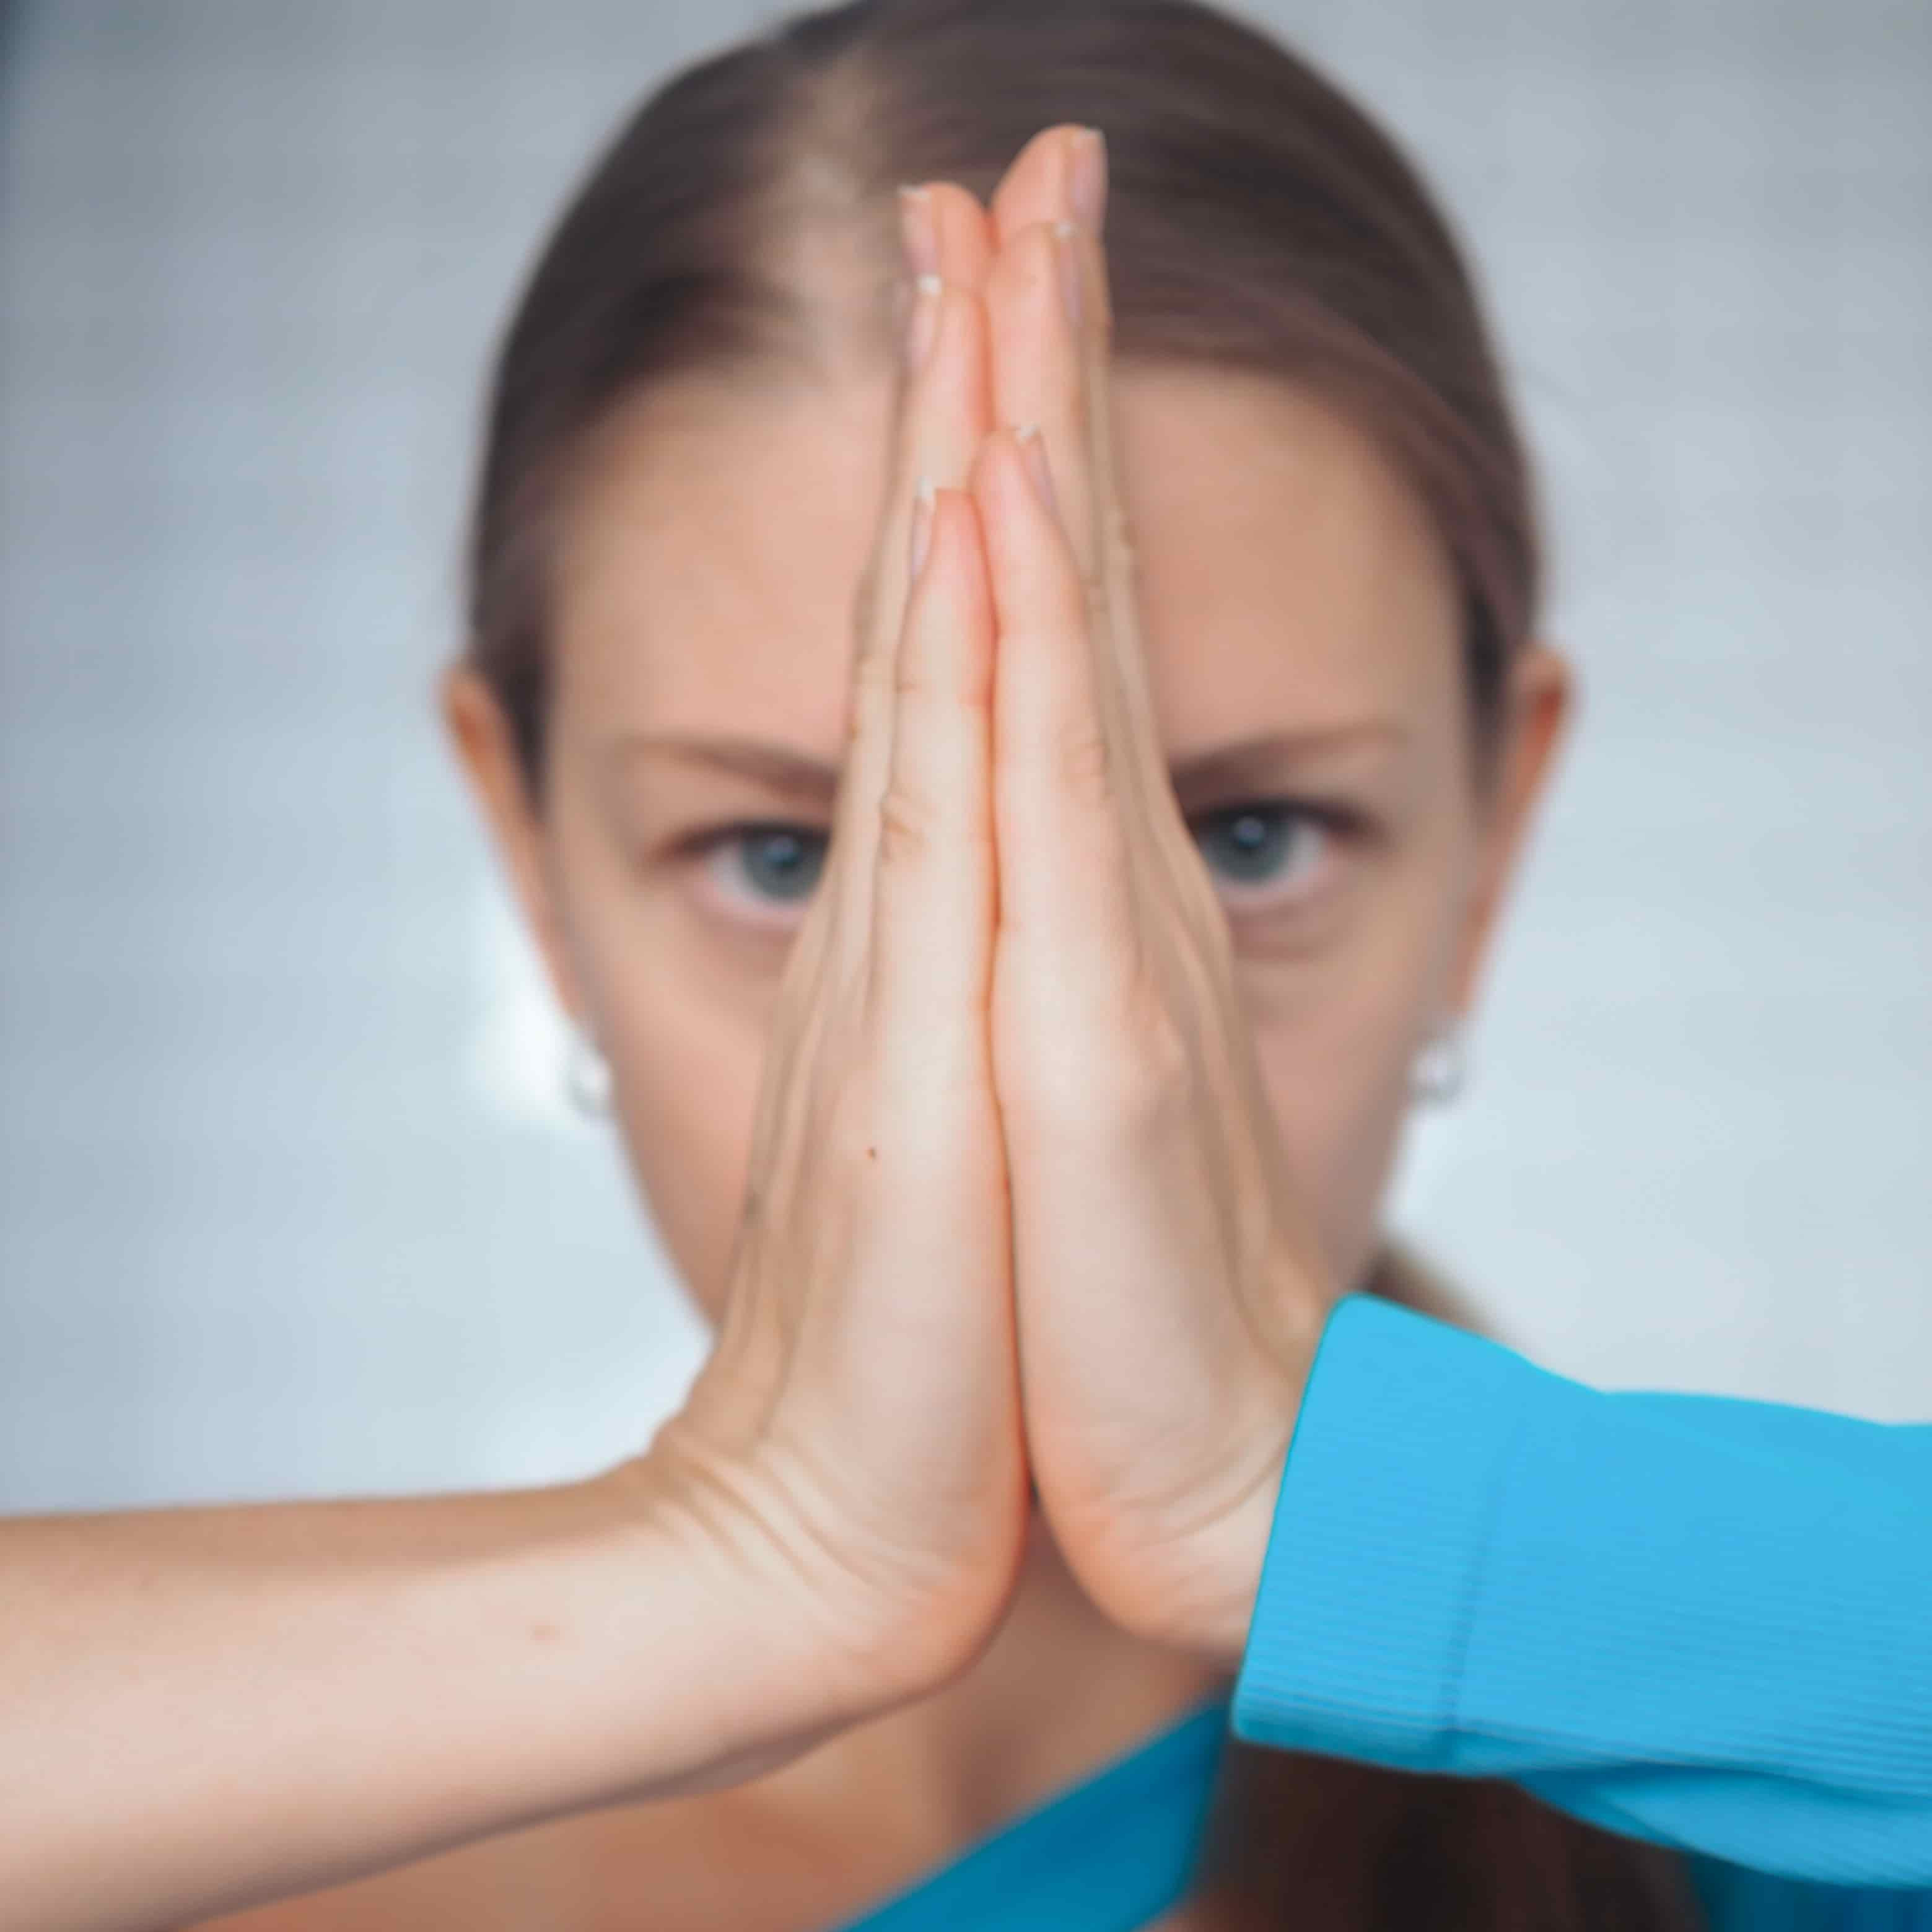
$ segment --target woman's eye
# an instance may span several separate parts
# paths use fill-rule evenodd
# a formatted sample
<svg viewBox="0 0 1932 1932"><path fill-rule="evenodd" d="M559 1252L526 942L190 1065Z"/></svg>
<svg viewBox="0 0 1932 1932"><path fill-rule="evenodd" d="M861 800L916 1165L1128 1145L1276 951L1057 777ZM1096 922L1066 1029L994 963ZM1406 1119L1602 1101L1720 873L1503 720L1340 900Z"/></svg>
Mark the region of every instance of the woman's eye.
<svg viewBox="0 0 1932 1932"><path fill-rule="evenodd" d="M1336 860L1336 847L1348 828L1340 811L1286 800L1247 802L1195 820L1196 842L1234 911L1260 913L1298 905L1320 890ZM700 862L712 891L728 900L733 917L784 932L791 930L818 884L829 846L830 833L803 825L776 822L724 826L695 841L693 856Z"/></svg>
<svg viewBox="0 0 1932 1932"><path fill-rule="evenodd" d="M1285 800L1247 802L1196 820L1196 842L1235 911L1258 912L1298 904L1320 890L1336 857L1335 849L1346 829L1338 812Z"/></svg>
<svg viewBox="0 0 1932 1932"><path fill-rule="evenodd" d="M807 904L820 875L829 844L829 834L800 824L768 824L726 826L700 839L695 856L701 860L712 888L732 901L734 916L747 909L755 916L755 922L784 928L792 922L787 914Z"/></svg>

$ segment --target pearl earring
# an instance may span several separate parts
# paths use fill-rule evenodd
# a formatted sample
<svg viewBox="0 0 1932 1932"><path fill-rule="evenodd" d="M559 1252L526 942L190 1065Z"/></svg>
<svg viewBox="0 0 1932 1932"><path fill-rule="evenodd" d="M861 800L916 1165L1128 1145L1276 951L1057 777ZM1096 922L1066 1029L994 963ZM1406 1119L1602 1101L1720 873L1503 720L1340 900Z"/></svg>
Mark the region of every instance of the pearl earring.
<svg viewBox="0 0 1932 1932"><path fill-rule="evenodd" d="M1447 1104L1460 1094L1467 1078L1466 1057L1460 1018L1453 1014L1442 1023L1412 1064L1408 1090L1413 1100L1430 1104Z"/></svg>
<svg viewBox="0 0 1932 1932"><path fill-rule="evenodd" d="M587 1029L574 1022L570 1024L563 1083L568 1100L579 1112L588 1117L600 1117L609 1113L614 1081L609 1064L596 1045Z"/></svg>

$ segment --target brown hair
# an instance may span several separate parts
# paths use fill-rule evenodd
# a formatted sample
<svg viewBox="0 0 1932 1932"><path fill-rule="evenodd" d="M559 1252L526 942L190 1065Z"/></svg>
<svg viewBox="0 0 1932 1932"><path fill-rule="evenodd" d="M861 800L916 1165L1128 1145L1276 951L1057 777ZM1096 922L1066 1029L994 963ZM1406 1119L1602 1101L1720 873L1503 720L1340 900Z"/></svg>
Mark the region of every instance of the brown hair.
<svg viewBox="0 0 1932 1932"><path fill-rule="evenodd" d="M819 218L842 226L877 272L850 346L887 351L900 262L893 190L898 182L949 178L988 200L1009 160L1043 126L1078 121L1105 130L1112 179L1106 238L1117 360L1201 362L1264 371L1316 390L1376 437L1429 510L1461 579L1467 694L1480 758L1493 746L1507 667L1534 621L1541 568L1532 476L1469 275L1446 220L1391 140L1312 68L1270 39L1192 0L855 0L781 21L764 34L682 70L644 102L580 185L536 263L499 353L471 530L468 654L505 705L535 797L542 794L548 538L592 430L638 386L682 372L818 364L828 338L811 254Z"/></svg>
<svg viewBox="0 0 1932 1932"><path fill-rule="evenodd" d="M640 386L687 371L743 376L789 364L808 374L835 352L888 352L900 269L893 190L898 183L949 178L988 200L1010 160L1042 127L1074 121L1105 131L1112 177L1106 236L1117 360L1199 362L1266 372L1316 392L1373 436L1426 506L1459 574L1467 699L1480 773L1490 768L1508 666L1534 622L1542 571L1532 478L1470 275L1447 220L1390 138L1310 66L1271 39L1192 0L857 0L794 17L674 76L645 102L590 172L542 251L499 352L471 535L469 654L506 707L533 800L543 796L550 538L598 430ZM1208 1840L1203 1882L1222 1922L1335 1932L1449 1924L1473 1932L1678 1932L1698 1924L1676 1855L1584 1826L1501 1781L1408 1774L1230 1743ZM875 271L844 328L829 327L817 242L833 238ZM1415 1277L1383 1268L1376 1292L1430 1301Z"/></svg>

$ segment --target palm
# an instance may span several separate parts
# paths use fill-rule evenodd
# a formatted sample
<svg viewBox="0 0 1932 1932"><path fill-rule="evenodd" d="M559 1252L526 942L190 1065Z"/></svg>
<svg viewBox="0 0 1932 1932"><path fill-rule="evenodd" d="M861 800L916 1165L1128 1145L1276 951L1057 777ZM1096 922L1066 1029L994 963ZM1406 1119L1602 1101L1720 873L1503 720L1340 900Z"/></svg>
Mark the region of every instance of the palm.
<svg viewBox="0 0 1932 1932"><path fill-rule="evenodd" d="M1167 782L1136 631L1131 566L1113 484L1102 347L1065 326L1052 228L1069 213L1070 142L1057 128L1030 142L1000 183L985 224L986 304L995 421L1042 426L1066 544L1061 607L1025 607L1023 523L1001 511L1010 469L995 457L976 484L995 586L1005 584L995 734L1001 893L988 1026L1010 1177L1016 1311L1028 1454L1041 1503L1063 1552L1095 1600L1121 1622L1155 1637L1237 1647L1268 1523L1320 1298L1309 1244L1282 1186L1279 1148L1235 997L1224 920ZM1088 278L1083 314L1104 314L1104 281ZM1096 617L1089 586L1105 586Z"/></svg>

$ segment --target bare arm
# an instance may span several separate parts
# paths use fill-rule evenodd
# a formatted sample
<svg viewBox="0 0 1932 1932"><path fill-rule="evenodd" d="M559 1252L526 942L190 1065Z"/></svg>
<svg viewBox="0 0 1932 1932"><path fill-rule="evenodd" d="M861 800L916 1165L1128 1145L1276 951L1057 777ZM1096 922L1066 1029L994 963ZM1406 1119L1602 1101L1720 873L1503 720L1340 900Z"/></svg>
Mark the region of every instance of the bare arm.
<svg viewBox="0 0 1932 1932"><path fill-rule="evenodd" d="M170 1925L357 1876L477 1838L598 1804L677 1795L753 1776L846 1722L825 1676L794 1618L772 1614L776 1578L640 1461L593 1482L505 1493L19 1519L0 1524L0 1893L7 1923L59 1931Z"/></svg>
<svg viewBox="0 0 1932 1932"><path fill-rule="evenodd" d="M986 430L986 325L973 249L938 251L958 279L921 290L922 361L907 375L854 663L851 738L826 877L792 950L768 1042L746 1194L717 1342L686 1400L642 1456L586 1483L505 1493L0 1520L0 1918L43 1932L167 1928L349 1880L569 1812L740 1782L846 1726L946 1682L983 1648L1004 1616L1026 1544L1028 1487L1013 1336L1007 1184L986 1035L994 910L987 714L992 620L973 506L956 485ZM983 254L984 216L964 190L938 184L928 198Z"/></svg>

